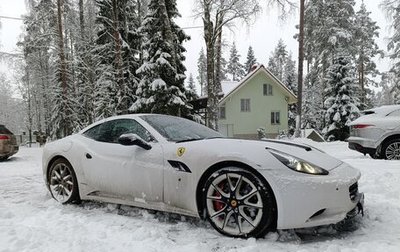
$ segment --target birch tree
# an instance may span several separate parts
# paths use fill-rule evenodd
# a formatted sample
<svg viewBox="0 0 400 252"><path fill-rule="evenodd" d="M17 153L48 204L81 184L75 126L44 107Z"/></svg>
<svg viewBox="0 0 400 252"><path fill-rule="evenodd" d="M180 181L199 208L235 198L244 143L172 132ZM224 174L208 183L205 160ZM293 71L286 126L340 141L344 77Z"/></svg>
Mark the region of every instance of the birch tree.
<svg viewBox="0 0 400 252"><path fill-rule="evenodd" d="M259 3L255 0L244 1L240 0L197 0L198 7L197 16L201 17L203 21L204 31L204 38L206 46L207 70L207 92L208 96L207 109L207 126L214 129L217 129L218 109L218 98L217 94L221 91L221 71L222 43L223 29L228 27L229 25L233 25L235 21L241 20L248 25L252 20L261 10Z"/></svg>

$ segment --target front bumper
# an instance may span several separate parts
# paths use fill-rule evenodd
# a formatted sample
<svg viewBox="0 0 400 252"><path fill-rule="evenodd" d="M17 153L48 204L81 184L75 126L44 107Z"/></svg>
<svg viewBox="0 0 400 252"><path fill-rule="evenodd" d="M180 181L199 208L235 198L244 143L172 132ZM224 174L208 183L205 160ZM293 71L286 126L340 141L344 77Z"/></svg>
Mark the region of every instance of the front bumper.
<svg viewBox="0 0 400 252"><path fill-rule="evenodd" d="M363 201L364 195L358 192L358 181L361 175L358 170L344 163L330 171L330 175L322 176L316 176L304 174L294 174L281 176L276 180L280 183L273 186L277 202L278 212L277 229L283 229L304 228L337 223L345 219L347 215L355 208L357 213L365 207Z"/></svg>
<svg viewBox="0 0 400 252"><path fill-rule="evenodd" d="M358 193L356 200L358 202L355 208L351 210L351 211L347 213L346 218L350 219L353 218L359 214L362 214L360 215L364 216L364 193Z"/></svg>

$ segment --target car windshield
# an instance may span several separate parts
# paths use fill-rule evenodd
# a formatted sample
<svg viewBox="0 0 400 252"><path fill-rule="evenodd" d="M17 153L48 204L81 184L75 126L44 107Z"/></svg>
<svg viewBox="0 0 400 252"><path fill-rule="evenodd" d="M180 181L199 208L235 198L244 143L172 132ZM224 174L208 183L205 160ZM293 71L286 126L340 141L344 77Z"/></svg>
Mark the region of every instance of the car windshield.
<svg viewBox="0 0 400 252"><path fill-rule="evenodd" d="M193 141L197 140L215 138L220 138L225 136L205 126L189 120L182 118L172 116L164 115L145 115L140 117L149 124L164 137L169 141L176 142Z"/></svg>
<svg viewBox="0 0 400 252"><path fill-rule="evenodd" d="M0 125L0 134L3 134L12 135L12 132L10 131L6 128L5 127L4 125Z"/></svg>

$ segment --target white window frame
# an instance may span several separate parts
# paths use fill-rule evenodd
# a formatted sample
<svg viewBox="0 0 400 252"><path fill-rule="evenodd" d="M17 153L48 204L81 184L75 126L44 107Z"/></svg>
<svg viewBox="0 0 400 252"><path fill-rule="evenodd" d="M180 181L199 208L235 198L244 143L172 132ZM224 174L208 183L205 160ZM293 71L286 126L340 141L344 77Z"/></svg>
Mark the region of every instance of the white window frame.
<svg viewBox="0 0 400 252"><path fill-rule="evenodd" d="M264 85L263 83L263 95L266 96L273 96L273 88L272 84L265 83Z"/></svg>
<svg viewBox="0 0 400 252"><path fill-rule="evenodd" d="M281 124L280 111L271 111L271 125L279 125Z"/></svg>
<svg viewBox="0 0 400 252"><path fill-rule="evenodd" d="M243 112L251 112L251 103L250 98L243 98L245 99L240 99L240 111Z"/></svg>

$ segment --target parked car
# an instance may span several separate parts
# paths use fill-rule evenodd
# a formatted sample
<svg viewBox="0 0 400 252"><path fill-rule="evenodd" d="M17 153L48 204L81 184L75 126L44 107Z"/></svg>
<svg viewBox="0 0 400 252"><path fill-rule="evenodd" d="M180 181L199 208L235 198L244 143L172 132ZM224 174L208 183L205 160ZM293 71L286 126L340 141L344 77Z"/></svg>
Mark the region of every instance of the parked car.
<svg viewBox="0 0 400 252"><path fill-rule="evenodd" d="M258 141L225 138L220 133L189 120L172 116L151 114L114 116L93 124L74 135L46 144L43 153L43 175L47 186L53 198L63 204L83 200L95 200L135 206L145 208L177 213L207 219L218 232L233 237L261 237L269 230L311 227L338 222L362 209L364 195L357 190L360 171L312 147L287 141L272 140Z"/></svg>
<svg viewBox="0 0 400 252"><path fill-rule="evenodd" d="M18 152L19 148L18 144L17 143L16 138L12 132L7 129L4 125L0 125L0 161L4 160Z"/></svg>
<svg viewBox="0 0 400 252"><path fill-rule="evenodd" d="M389 105L375 108L364 111L362 116L349 124L350 128L350 137L347 139L349 148L360 152L364 154L368 154L372 157L392 160L400 160L400 105Z"/></svg>

